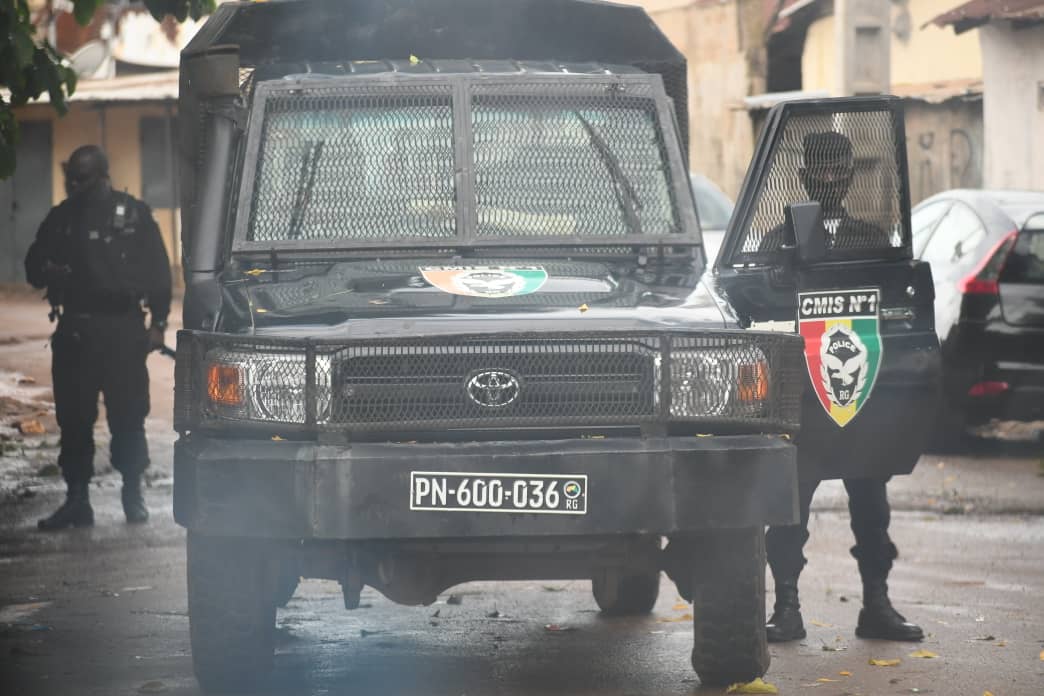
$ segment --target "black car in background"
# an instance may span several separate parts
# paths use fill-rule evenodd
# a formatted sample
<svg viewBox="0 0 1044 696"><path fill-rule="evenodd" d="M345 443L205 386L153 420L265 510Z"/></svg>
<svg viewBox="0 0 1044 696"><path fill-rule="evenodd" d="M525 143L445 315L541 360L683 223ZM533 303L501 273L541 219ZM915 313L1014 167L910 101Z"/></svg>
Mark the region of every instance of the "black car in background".
<svg viewBox="0 0 1044 696"><path fill-rule="evenodd" d="M944 394L937 440L939 446L953 445L963 436L966 427L993 418L1030 421L1044 418L1044 192L991 190L951 190L936 195L915 206L912 215L914 257L930 262L934 279L936 327L941 342L944 372Z"/></svg>

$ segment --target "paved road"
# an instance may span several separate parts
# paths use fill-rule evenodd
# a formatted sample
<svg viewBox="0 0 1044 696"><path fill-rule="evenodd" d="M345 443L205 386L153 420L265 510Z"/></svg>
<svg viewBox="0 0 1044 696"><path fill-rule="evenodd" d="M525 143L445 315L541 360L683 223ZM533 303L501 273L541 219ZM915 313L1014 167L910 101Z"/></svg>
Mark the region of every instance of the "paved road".
<svg viewBox="0 0 1044 696"><path fill-rule="evenodd" d="M898 607L930 633L922 646L856 640L853 631L860 599L843 492L837 483L824 484L816 498L802 592L808 640L772 648L773 665L767 678L784 694L865 695L923 693L1010 696L1040 696L1044 691L1044 481L1039 446L992 444L966 457L926 457L913 475L892 481L892 496L898 509L892 529L903 554L890 582ZM422 608L399 607L367 589L360 610L345 612L336 583L306 582L279 617L280 637L275 673L266 693L427 695L496 694L717 694L700 688L688 662L692 624L672 585L665 580L653 615L638 619L604 619L597 614L587 582L472 583L453 590L463 602ZM161 415L149 422L154 465L147 495L154 517L148 528L125 526L118 503L118 478L103 466L92 492L98 514L96 528L45 536L34 532L34 520L60 501L60 481L39 474L54 459L53 433L8 441L0 458L0 695L40 696L198 693L191 671L184 580L184 534L170 519L170 423ZM41 348L47 325L28 329L7 324L0 339L0 394L36 399L46 425L46 353ZM153 357L154 390L163 404L169 383L168 365ZM895 667L870 666L869 659L901 659ZM37 385L19 385L16 371L37 377ZM919 647L939 656L931 659L909 657ZM13 433L9 419L0 425L0 435ZM573 630L547 632L549 623Z"/></svg>
<svg viewBox="0 0 1044 696"><path fill-rule="evenodd" d="M270 694L689 694L698 688L687 661L692 625L672 586L665 580L654 615L639 619L601 619L585 582L473 583L454 590L464 601L423 608L398 607L368 589L360 610L345 612L336 583L306 582L279 618L281 640ZM784 694L981 694L1038 696L1044 692L1044 600L1044 518L1037 515L897 513L893 528L903 554L892 580L893 594L909 617L924 625L930 636L921 647L939 655L935 660L910 658L911 646L858 640L851 634L859 606L857 571L846 551L851 542L845 513L831 509L833 493L827 486L817 500L802 591L809 638L801 643L772 648L773 665L768 677ZM155 522L145 529L123 525L116 484L107 474L94 494L100 512L97 528L44 536L31 531L32 519L56 500L54 493L4 500L0 549L0 694L132 694L155 687L171 694L197 694L190 667L185 596L183 534L169 516L169 486L162 481L148 491ZM983 460L950 460L950 470L978 470ZM897 667L870 667L870 659L902 659ZM544 628L550 623L577 630L552 633Z"/></svg>

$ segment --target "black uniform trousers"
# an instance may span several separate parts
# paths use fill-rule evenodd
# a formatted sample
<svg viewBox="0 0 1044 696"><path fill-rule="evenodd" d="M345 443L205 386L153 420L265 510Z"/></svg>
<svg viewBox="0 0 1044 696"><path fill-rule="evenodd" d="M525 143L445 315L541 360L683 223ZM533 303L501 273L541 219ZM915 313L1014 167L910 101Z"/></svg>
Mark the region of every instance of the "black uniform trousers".
<svg viewBox="0 0 1044 696"><path fill-rule="evenodd" d="M843 481L847 493L852 529L856 542L850 553L856 558L863 580L887 578L898 551L888 535L890 520L890 507L887 496L886 485L890 477L849 479ZM800 524L770 527L766 534L766 547L768 562L775 580L789 580L796 581L807 561L803 554L803 548L809 537L808 524L812 497L820 482L814 475L799 475Z"/></svg>
<svg viewBox="0 0 1044 696"><path fill-rule="evenodd" d="M112 466L125 476L139 475L149 464L144 422L149 410L148 375L146 365L148 338L141 309L135 309L118 313L84 313L68 312L62 316L52 340L52 372L57 421L61 431L60 451L58 462L67 484L86 484L93 475L94 442L93 430L98 414L98 393L103 395L111 438L110 453Z"/></svg>

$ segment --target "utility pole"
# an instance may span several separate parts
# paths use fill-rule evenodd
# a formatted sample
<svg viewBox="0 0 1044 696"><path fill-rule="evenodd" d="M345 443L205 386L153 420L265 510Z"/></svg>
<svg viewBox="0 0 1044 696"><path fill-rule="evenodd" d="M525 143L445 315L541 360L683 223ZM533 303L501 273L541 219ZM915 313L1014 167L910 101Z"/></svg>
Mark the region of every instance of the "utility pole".
<svg viewBox="0 0 1044 696"><path fill-rule="evenodd" d="M889 93L890 88L891 0L834 0L836 73L836 95L843 96Z"/></svg>

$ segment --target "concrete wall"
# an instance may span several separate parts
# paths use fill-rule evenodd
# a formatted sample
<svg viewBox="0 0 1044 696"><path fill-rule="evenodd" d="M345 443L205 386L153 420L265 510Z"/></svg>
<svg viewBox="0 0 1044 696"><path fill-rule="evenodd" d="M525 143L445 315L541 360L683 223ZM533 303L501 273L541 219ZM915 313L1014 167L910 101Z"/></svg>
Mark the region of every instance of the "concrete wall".
<svg viewBox="0 0 1044 696"><path fill-rule="evenodd" d="M983 72L982 52L973 31L956 36L950 27L944 29L931 25L921 29L922 25L954 6L954 0L908 0L904 3L895 3L893 10L893 32L891 46L891 77L893 85L923 85L954 80L981 79ZM835 55L835 24L833 14L816 20L809 28L802 60L803 89L834 91L836 86ZM896 36L904 26L908 29L908 37Z"/></svg>
<svg viewBox="0 0 1044 696"><path fill-rule="evenodd" d="M914 205L935 193L952 188L979 188L983 182L983 126L982 101L954 99L940 104L931 104L908 99L905 104L908 164L910 179L911 201Z"/></svg>
<svg viewBox="0 0 1044 696"><path fill-rule="evenodd" d="M140 197L142 193L140 139L140 120L144 117L165 115L168 109L164 104L133 103L100 105L74 101L65 117L58 117L48 105L29 105L16 110L18 120L46 120L52 123L53 158L51 171L53 205L65 198L61 165L77 147L87 144L97 144L106 149L110 162L110 175L113 187L118 190L125 190L133 196ZM153 212L174 268L175 282L181 283L180 260L180 216L171 208L156 208Z"/></svg>
<svg viewBox="0 0 1044 696"><path fill-rule="evenodd" d="M755 134L748 114L741 104L744 97L764 91L765 77L765 51L763 40L765 18L764 3L758 0L640 0L634 3L644 6L661 29L687 57L690 123L690 168L706 175L733 197L737 193L753 152Z"/></svg>
<svg viewBox="0 0 1044 696"><path fill-rule="evenodd" d="M985 70L984 87L985 165L984 183L987 188L1014 188L1044 190L1044 25L1014 31L1008 22L997 22L979 28Z"/></svg>

